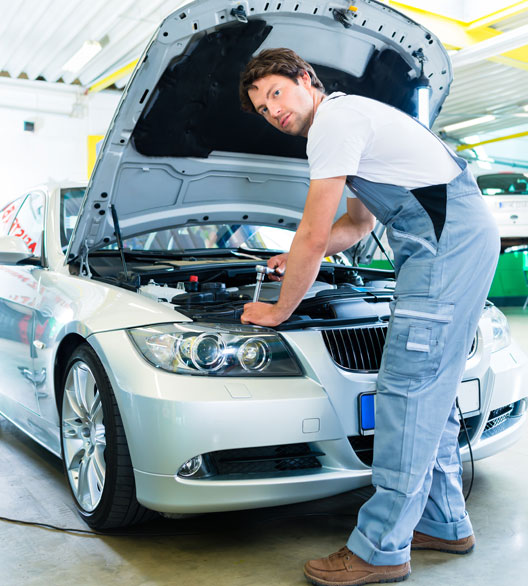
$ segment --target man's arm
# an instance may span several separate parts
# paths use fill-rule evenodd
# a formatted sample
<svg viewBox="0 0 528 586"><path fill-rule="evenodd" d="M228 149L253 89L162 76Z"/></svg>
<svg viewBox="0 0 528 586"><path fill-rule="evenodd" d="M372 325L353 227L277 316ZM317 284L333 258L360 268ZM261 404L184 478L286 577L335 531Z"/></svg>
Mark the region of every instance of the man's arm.
<svg viewBox="0 0 528 586"><path fill-rule="evenodd" d="M342 196L346 176L326 179L311 180L302 219L295 235L288 258L288 265L278 302L274 305L263 303L252 303L246 304L241 319L243 323L252 323L271 326L277 325L288 318L300 302L316 278L322 261L328 249L332 227L332 223Z"/></svg>
<svg viewBox="0 0 528 586"><path fill-rule="evenodd" d="M330 256L339 252L346 250L355 244L374 229L376 220L375 216L369 211L359 199L355 198L347 198L347 213L340 217L332 227L329 241L325 256Z"/></svg>
<svg viewBox="0 0 528 586"><path fill-rule="evenodd" d="M346 250L355 244L374 229L376 220L372 213L368 210L360 200L355 198L347 198L347 212L336 221L332 227L327 248L323 256L330 256L339 252ZM275 268L284 273L289 256L288 252L269 258L268 263L269 268ZM270 280L281 280L281 277L270 275Z"/></svg>

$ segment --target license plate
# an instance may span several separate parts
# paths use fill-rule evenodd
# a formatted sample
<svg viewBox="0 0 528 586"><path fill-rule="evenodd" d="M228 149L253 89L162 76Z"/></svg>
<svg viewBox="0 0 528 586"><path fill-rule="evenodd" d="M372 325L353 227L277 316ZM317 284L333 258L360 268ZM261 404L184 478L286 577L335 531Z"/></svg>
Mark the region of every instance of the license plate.
<svg viewBox="0 0 528 586"><path fill-rule="evenodd" d="M464 416L476 414L480 409L480 386L478 378L473 380L463 381L459 386L457 393L460 407ZM361 435L370 435L374 434L375 428L375 408L376 392L359 394L359 427Z"/></svg>
<svg viewBox="0 0 528 586"><path fill-rule="evenodd" d="M527 207L528 207L528 201L507 201L505 202L499 202L498 205L499 208L518 209L523 209Z"/></svg>
<svg viewBox="0 0 528 586"><path fill-rule="evenodd" d="M376 393L374 392L361 394L359 397L359 427L361 435L370 435L374 434L375 422L375 403Z"/></svg>

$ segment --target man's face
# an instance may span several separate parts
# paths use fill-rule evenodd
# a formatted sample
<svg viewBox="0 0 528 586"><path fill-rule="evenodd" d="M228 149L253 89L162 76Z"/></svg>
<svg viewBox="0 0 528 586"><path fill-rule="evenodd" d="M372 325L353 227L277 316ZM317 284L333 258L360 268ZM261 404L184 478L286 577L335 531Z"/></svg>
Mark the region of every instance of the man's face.
<svg viewBox="0 0 528 586"><path fill-rule="evenodd" d="M268 75L254 82L254 88L249 89L248 95L258 114L262 115L268 122L281 131L288 134L306 136L313 120L314 108L313 90L309 76L306 72L303 76L298 78L298 85L292 79L279 75Z"/></svg>

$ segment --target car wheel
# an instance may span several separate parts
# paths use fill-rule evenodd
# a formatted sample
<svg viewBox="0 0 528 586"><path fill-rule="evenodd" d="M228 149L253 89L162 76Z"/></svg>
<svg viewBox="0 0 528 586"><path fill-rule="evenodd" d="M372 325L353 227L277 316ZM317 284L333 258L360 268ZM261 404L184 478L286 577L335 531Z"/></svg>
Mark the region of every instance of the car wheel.
<svg viewBox="0 0 528 586"><path fill-rule="evenodd" d="M65 473L79 513L83 519L90 527L100 530L126 526L144 521L157 515L137 503L135 492L135 484L131 462L123 426L116 400L109 380L95 352L88 344L83 344L75 350L66 367L63 379L61 402L61 446Z"/></svg>

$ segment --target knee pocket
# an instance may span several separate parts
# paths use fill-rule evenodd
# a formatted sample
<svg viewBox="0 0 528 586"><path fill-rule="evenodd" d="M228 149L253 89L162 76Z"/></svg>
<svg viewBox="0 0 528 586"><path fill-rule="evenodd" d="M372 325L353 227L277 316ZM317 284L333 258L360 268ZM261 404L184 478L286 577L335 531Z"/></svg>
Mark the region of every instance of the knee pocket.
<svg viewBox="0 0 528 586"><path fill-rule="evenodd" d="M439 368L444 351L449 325L453 319L454 304L437 302L420 298L400 298L394 303L389 334L384 351L384 366L386 371L391 373L419 379L435 376Z"/></svg>

